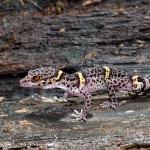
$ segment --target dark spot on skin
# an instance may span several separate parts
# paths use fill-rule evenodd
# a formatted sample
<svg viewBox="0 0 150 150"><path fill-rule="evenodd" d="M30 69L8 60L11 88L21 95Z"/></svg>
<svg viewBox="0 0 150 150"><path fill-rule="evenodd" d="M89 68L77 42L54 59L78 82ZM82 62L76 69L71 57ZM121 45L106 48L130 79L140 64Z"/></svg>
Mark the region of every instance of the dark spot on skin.
<svg viewBox="0 0 150 150"><path fill-rule="evenodd" d="M76 80L76 78L71 78L70 81L72 81Z"/></svg>
<svg viewBox="0 0 150 150"><path fill-rule="evenodd" d="M65 85L65 82L60 82L64 85Z"/></svg>
<svg viewBox="0 0 150 150"><path fill-rule="evenodd" d="M90 104L87 104L88 107L90 107Z"/></svg>
<svg viewBox="0 0 150 150"><path fill-rule="evenodd" d="M53 82L49 81L48 84L51 84Z"/></svg>
<svg viewBox="0 0 150 150"><path fill-rule="evenodd" d="M117 102L116 98L113 98L113 102Z"/></svg>
<svg viewBox="0 0 150 150"><path fill-rule="evenodd" d="M83 93L84 96L87 96L85 95L87 94Z"/></svg>
<svg viewBox="0 0 150 150"><path fill-rule="evenodd" d="M96 74L92 75L96 78Z"/></svg>
<svg viewBox="0 0 150 150"><path fill-rule="evenodd" d="M109 82L109 83L112 87L113 83L113 82Z"/></svg>
<svg viewBox="0 0 150 150"><path fill-rule="evenodd" d="M126 84L124 82L123 86L124 88Z"/></svg>
<svg viewBox="0 0 150 150"><path fill-rule="evenodd" d="M121 73L118 73L118 77L121 77Z"/></svg>
<svg viewBox="0 0 150 150"><path fill-rule="evenodd" d="M124 81L125 80L121 80L122 84Z"/></svg>
<svg viewBox="0 0 150 150"><path fill-rule="evenodd" d="M66 77L66 80L69 81L69 77Z"/></svg>
<svg viewBox="0 0 150 150"><path fill-rule="evenodd" d="M91 82L94 83L94 79L92 79Z"/></svg>
<svg viewBox="0 0 150 150"><path fill-rule="evenodd" d="M90 103L88 99L87 103Z"/></svg>
<svg viewBox="0 0 150 150"><path fill-rule="evenodd" d="M92 75L94 72L94 70L92 70L91 73Z"/></svg>
<svg viewBox="0 0 150 150"><path fill-rule="evenodd" d="M112 81L115 83L113 84L117 84L117 81L116 80Z"/></svg>
<svg viewBox="0 0 150 150"><path fill-rule="evenodd" d="M52 79L52 82L56 81L54 80L56 79Z"/></svg>
<svg viewBox="0 0 150 150"><path fill-rule="evenodd" d="M108 96L113 97L115 95L112 93Z"/></svg>

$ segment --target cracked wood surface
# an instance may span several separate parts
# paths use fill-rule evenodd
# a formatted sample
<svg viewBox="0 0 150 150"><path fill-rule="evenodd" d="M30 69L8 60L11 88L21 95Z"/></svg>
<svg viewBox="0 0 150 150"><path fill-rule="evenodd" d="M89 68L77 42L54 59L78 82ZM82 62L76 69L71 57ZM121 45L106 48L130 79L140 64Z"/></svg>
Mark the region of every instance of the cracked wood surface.
<svg viewBox="0 0 150 150"><path fill-rule="evenodd" d="M150 117L150 106L149 97L145 98L130 98L120 93L119 100L127 100L127 104L120 107L115 111L110 109L106 110L99 110L98 104L109 98L101 92L99 97L95 92L90 114L86 123L73 121L70 116L75 108L79 110L82 106L78 98L70 99L68 103L63 103L57 102L52 99L47 102L43 101L41 102L32 100L27 96L31 96L36 92L42 96L48 97L53 96L62 96L62 91L57 89L53 90L49 90L27 89L19 87L19 79L26 75L27 71L36 67L53 65L54 66L69 65L80 66L93 66L106 64L120 68L124 70L140 74L146 74L150 72L150 17L150 3L146 0L141 1L139 0L132 2L123 1L119 3L112 3L105 0L100 1L102 2L91 5L84 6L75 3L73 7L63 10L58 8L51 12L42 14L41 12L5 14L0 16L0 93L0 149L4 149L13 150L10 148L27 149L38 149L42 150L49 149L89 149L98 150L102 148L109 149L119 149L123 150L134 149L148 149L150 146ZM28 100L23 104L20 102Z"/></svg>
<svg viewBox="0 0 150 150"><path fill-rule="evenodd" d="M99 4L92 6L76 8L77 9L69 9L58 15L41 15L40 13L28 14L24 14L6 15L1 17L0 28L0 34L1 38L0 45L0 74L12 74L25 73L27 70L41 66L47 66L51 65L56 66L72 64L76 65L81 64L88 66L103 64L119 65L123 68L128 68L128 71L134 71L135 68L138 72L149 73L149 62L150 55L149 51L150 45L149 41L150 35L150 21L149 14L150 16L149 4L136 3L129 4L131 3L117 5L113 4L103 4L99 3Z"/></svg>
<svg viewBox="0 0 150 150"><path fill-rule="evenodd" d="M126 97L122 95L118 96L119 100L123 99L127 100L128 103L119 107L115 110L109 109L105 110L99 109L98 104L103 101L108 100L106 95L99 96L94 96L94 100L92 102L92 107L88 116L88 120L85 122L79 122L71 118L70 117L74 109L80 109L83 105L79 103L73 103L79 100L76 98L70 99L69 102L59 102L53 101L49 98L45 101L39 101L28 98L29 99L24 99L24 104L22 100L18 101L3 101L0 105L0 110L3 115L0 116L1 121L0 126L0 146L6 149L17 148L24 148L26 149L31 148L48 149L53 148L58 149L77 149L84 150L85 148L89 150L99 150L102 148L111 149L126 150L131 147L132 148L141 148L142 150L150 147L150 117L149 119L150 113L149 109L150 107L149 98L139 98L133 99Z"/></svg>

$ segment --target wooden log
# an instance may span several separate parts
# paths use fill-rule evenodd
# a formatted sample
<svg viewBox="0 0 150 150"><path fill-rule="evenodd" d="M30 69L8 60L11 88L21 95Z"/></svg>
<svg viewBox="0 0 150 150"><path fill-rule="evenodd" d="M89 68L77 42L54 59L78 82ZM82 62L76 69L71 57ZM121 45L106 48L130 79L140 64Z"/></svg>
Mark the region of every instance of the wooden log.
<svg viewBox="0 0 150 150"><path fill-rule="evenodd" d="M77 65L80 64L86 64L86 66L107 64L114 65L118 65L124 68L128 67L128 71L132 71L137 70L138 72L147 73L149 72L149 59L150 55L149 50L150 26L149 19L150 12L148 11L149 5L145 5L141 2L133 5L126 4L120 5L110 4L112 5L103 4L99 3L99 5L83 7L79 9L70 10L57 15L43 15L39 13L22 15L20 14L12 16L8 15L1 17L0 28L1 37L0 48L0 74L11 74L23 72L25 73L27 70L41 66L47 66L51 65L58 66L63 63L64 65L73 64Z"/></svg>

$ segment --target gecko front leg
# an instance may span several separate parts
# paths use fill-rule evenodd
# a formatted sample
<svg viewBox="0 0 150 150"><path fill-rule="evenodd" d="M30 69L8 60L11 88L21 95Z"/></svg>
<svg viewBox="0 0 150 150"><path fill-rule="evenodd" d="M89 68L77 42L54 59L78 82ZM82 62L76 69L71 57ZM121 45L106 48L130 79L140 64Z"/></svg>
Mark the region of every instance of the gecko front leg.
<svg viewBox="0 0 150 150"><path fill-rule="evenodd" d="M68 102L68 98L72 95L70 93L66 92L65 92L63 96L64 97L62 97L64 102Z"/></svg>
<svg viewBox="0 0 150 150"><path fill-rule="evenodd" d="M79 113L76 109L75 112L74 110L75 114L72 114L71 117L75 117L77 121L78 120L81 121L81 120L85 121L86 119L87 114L91 106L92 95L81 90L77 89L75 89L76 92L72 93L76 95L76 96L80 96L79 97L84 99L84 105L83 110L82 108L80 112Z"/></svg>

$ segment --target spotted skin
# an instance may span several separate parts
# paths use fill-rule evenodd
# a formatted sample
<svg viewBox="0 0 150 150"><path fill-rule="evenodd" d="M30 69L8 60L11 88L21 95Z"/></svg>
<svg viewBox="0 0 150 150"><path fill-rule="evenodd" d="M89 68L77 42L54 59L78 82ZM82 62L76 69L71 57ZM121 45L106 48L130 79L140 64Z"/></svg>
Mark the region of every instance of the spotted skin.
<svg viewBox="0 0 150 150"><path fill-rule="evenodd" d="M135 88L134 91L138 90L135 85L139 83L137 79L134 83L133 80L133 76L123 71L104 66L105 67L97 67L87 68L78 72L70 74L67 74L67 73L55 68L49 67L43 67L33 70L29 71L27 76L20 80L20 86L24 87L28 87L46 89L59 88L65 91L64 98L68 99L67 98L72 95L78 96L84 100L84 105L83 109L79 112L75 111L74 118L75 116L77 120L86 120L86 117L91 105L92 96L91 93L100 90L108 90L109 102L105 102L99 106L102 108L108 108L110 107L114 109L116 106L120 105L117 100L116 95L116 91L127 92L133 92L133 83ZM134 79L136 79L139 77L135 77Z"/></svg>

